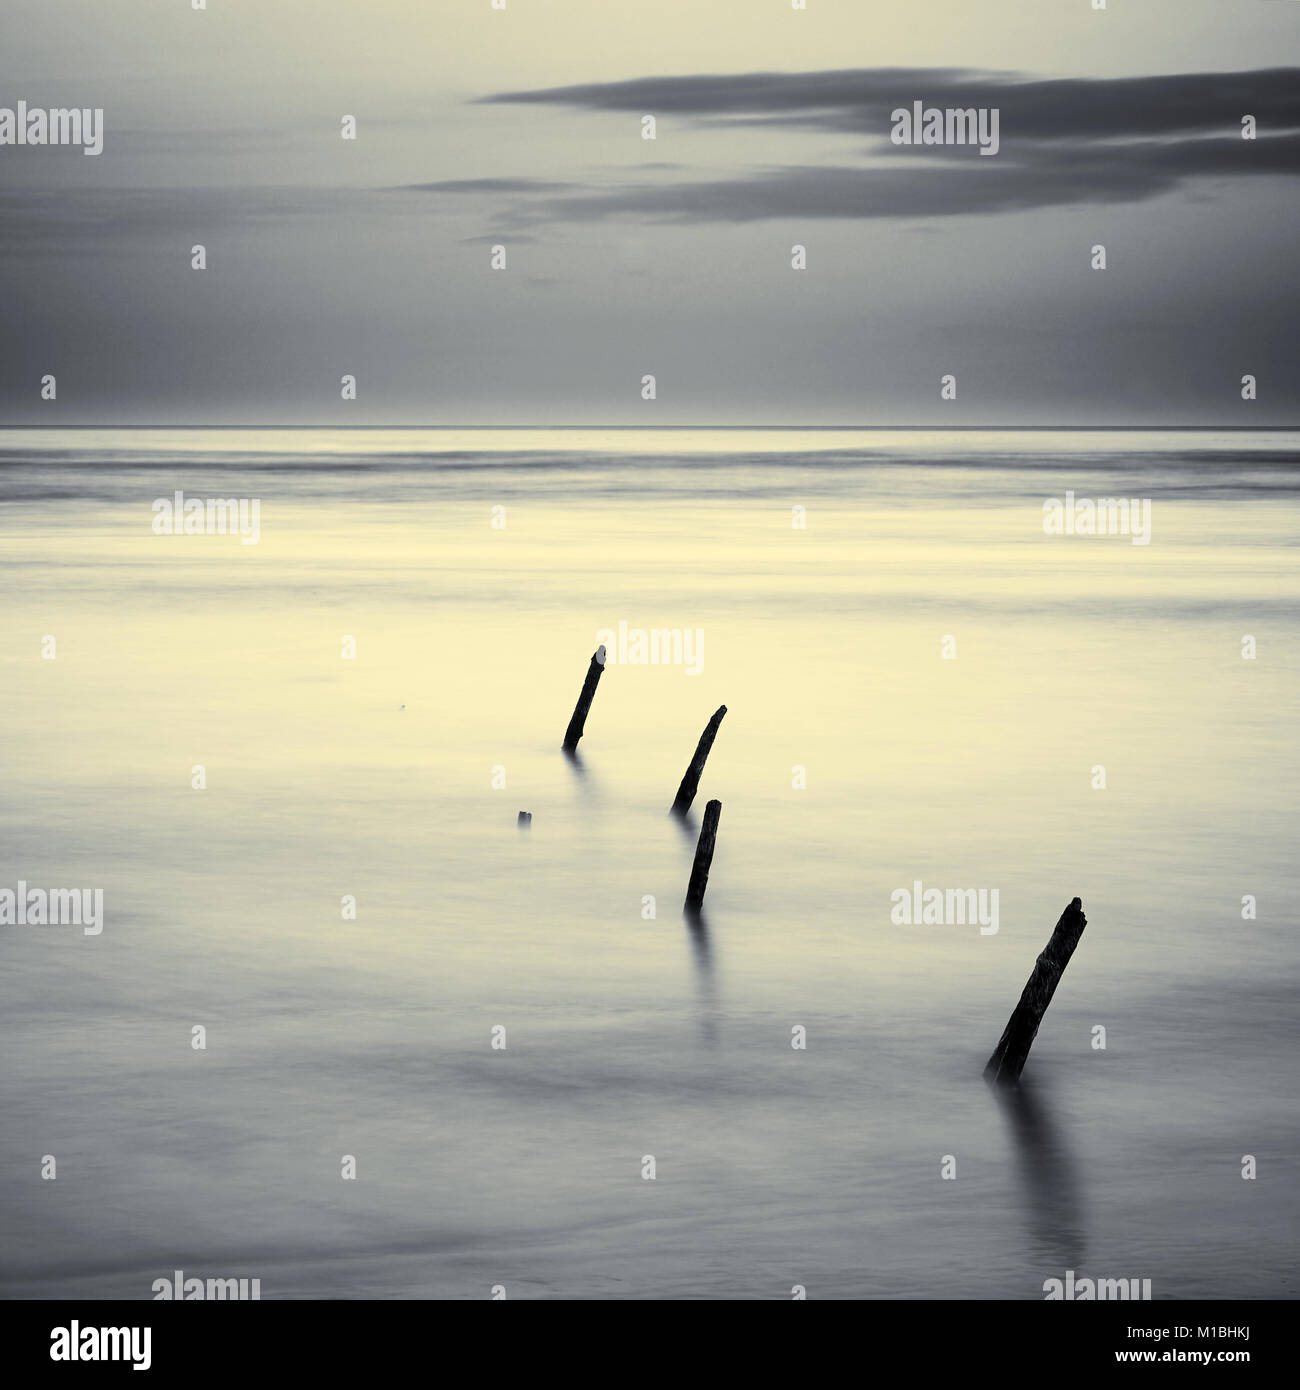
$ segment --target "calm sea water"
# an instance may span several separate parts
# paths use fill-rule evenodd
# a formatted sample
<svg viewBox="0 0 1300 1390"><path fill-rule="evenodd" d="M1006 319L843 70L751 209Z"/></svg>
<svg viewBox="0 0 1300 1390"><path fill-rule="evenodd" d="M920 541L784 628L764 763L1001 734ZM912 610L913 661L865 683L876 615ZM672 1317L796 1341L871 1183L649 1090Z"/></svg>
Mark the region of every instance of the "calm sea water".
<svg viewBox="0 0 1300 1390"><path fill-rule="evenodd" d="M1040 1298L1046 1278L1149 1277L1156 1297L1292 1296L1300 1145L1296 1058L1300 439L1291 434L159 432L0 434L0 886L102 887L105 930L1 926L0 1293L145 1298L170 1273L259 1278L266 1297L632 1297L983 1297ZM1043 1025L1015 1102L990 1095L979 1074L1058 915L1077 894L1090 922ZM601 628L702 632L701 666L610 664L574 762L558 746ZM152 502L184 494L260 499L260 538L154 535ZM999 930L891 922L891 894L916 882L999 891ZM1044 499L1149 498L1152 539L1044 535ZM701 807L710 796L724 803L704 922L694 929L680 912ZM689 827L665 814L705 721L728 707Z"/></svg>

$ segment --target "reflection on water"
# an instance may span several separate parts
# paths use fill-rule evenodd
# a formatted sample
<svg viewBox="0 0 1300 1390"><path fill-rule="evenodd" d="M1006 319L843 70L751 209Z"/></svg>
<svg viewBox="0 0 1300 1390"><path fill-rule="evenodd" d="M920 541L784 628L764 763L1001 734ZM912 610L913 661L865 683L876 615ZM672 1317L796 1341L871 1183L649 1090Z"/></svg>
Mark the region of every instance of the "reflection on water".
<svg viewBox="0 0 1300 1390"><path fill-rule="evenodd" d="M706 1040L712 1041L716 1036L716 1020L714 1014L714 996L713 961L707 919L703 909L688 904L683 910L683 919L689 935L697 972L699 987L701 1023Z"/></svg>
<svg viewBox="0 0 1300 1390"><path fill-rule="evenodd" d="M1053 1117L1049 1098L1041 1093L1031 1078L1024 1078L1018 1087L990 1087L1008 1125L1027 1202L1025 1217L1028 1233L1049 1265L1080 1269L1086 1246L1081 1210L1081 1191L1070 1149Z"/></svg>

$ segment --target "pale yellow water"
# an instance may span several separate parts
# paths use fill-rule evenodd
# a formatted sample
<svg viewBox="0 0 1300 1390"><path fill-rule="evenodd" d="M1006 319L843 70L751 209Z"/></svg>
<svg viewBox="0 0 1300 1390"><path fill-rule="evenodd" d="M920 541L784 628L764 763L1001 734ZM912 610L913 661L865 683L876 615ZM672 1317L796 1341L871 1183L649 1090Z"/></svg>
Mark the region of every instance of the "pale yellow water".
<svg viewBox="0 0 1300 1390"><path fill-rule="evenodd" d="M171 1271L261 1278L263 1296L484 1296L765 1297L1039 1296L1051 1276L1151 1277L1157 1296L1289 1296L1296 1230L1296 943L1297 439L1293 437L328 433L1 437L0 882L104 888L106 929L0 927L2 1287L8 1294L143 1297ZM1031 1054L1020 1108L998 1107L979 1073L1060 910L1078 894L1090 923ZM558 747L600 628L702 630L703 667L609 665L575 764ZM694 839L665 814L699 733L720 703L729 706L699 794L724 804L702 931L680 915ZM1152 542L1043 535L1041 503L1065 493L1152 499ZM186 495L260 498L260 538L153 535L151 501ZM891 893L915 882L999 890L1000 927L893 925Z"/></svg>

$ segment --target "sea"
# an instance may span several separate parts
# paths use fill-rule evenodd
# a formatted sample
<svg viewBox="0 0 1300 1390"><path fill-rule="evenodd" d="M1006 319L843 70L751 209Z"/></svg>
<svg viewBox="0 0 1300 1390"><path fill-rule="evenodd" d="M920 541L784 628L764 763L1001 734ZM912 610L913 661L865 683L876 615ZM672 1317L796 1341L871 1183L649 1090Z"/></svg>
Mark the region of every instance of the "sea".
<svg viewBox="0 0 1300 1390"><path fill-rule="evenodd" d="M1296 1089L1300 790L1300 435L1281 431L520 429L0 430L0 890L102 889L99 925L0 924L0 1296L149 1299L172 1276L260 1279L261 1298L1041 1299L1051 1279L1150 1279L1153 1299L1295 1297L1300 1136ZM991 1091L981 1072L1058 917L1077 896L1088 919L1014 1092ZM682 911L704 808L722 807L702 914ZM689 816L668 812L706 722L727 706ZM596 648L607 656L576 755L560 744ZM244 501L245 534L233 533L207 499ZM943 911L911 912L935 888Z"/></svg>

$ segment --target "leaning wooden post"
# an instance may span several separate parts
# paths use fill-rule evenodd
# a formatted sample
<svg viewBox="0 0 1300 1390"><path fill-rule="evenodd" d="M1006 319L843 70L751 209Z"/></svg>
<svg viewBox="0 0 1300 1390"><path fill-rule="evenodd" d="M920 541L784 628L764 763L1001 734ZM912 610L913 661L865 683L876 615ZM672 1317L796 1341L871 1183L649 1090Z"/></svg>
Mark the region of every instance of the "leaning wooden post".
<svg viewBox="0 0 1300 1390"><path fill-rule="evenodd" d="M675 813L684 814L688 811L698 790L699 781L722 720L728 710L724 704L714 713L699 740L693 758L680 783L672 809Z"/></svg>
<svg viewBox="0 0 1300 1390"><path fill-rule="evenodd" d="M606 647L602 644L592 656L583 686L565 734L563 745L564 750L571 752L575 750L584 732L585 721L606 662Z"/></svg>
<svg viewBox="0 0 1300 1390"><path fill-rule="evenodd" d="M697 909L702 906L714 851L722 803L715 799L707 803L695 854L686 900L686 907Z"/></svg>
<svg viewBox="0 0 1300 1390"><path fill-rule="evenodd" d="M1075 897L1063 913L1046 947L1038 957L1030 977L998 1043L984 1070L985 1080L1004 1085L1013 1085L1017 1083L1045 1011L1086 925L1080 899Z"/></svg>

